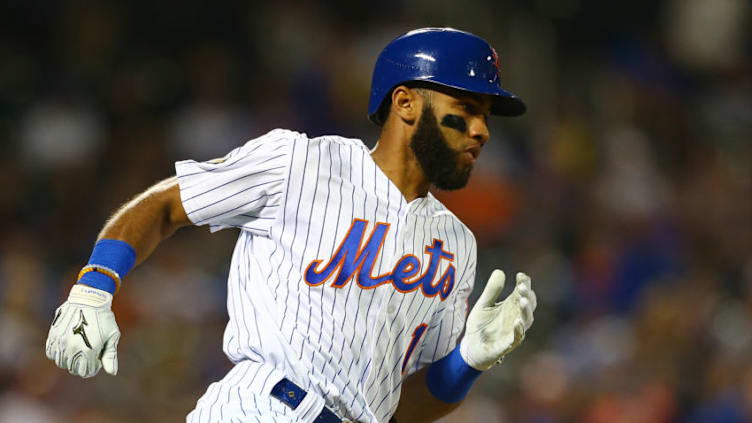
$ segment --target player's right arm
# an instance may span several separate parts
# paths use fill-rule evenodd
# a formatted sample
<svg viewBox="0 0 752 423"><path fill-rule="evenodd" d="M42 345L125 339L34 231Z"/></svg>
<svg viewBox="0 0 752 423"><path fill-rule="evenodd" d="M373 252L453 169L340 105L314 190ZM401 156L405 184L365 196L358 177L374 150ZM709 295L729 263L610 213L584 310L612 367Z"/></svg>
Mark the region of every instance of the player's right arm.
<svg viewBox="0 0 752 423"><path fill-rule="evenodd" d="M287 178L295 153L294 142L301 134L283 130L274 130L235 149L221 159L204 162L186 160L175 163L176 176L157 183L121 207L108 221L100 232L89 262L82 270L66 302L57 309L46 343L46 356L60 367L83 378L95 376L102 366L108 374L117 373L117 345L120 333L111 310L111 304L124 276L134 267L150 256L160 242L167 238L181 227L189 225L208 225L215 231L229 226L265 235L279 214L284 197Z"/></svg>
<svg viewBox="0 0 752 423"><path fill-rule="evenodd" d="M78 283L74 286L68 299L56 312L46 343L46 355L59 367L67 370L72 374L87 378L96 375L103 365L106 372L113 375L117 373L117 344L121 335L110 307L114 293L119 287L120 281L133 266L143 261L152 253L159 243L170 236L179 228L191 224L182 205L179 186L175 176L154 185L121 207L108 221L100 233L90 263L96 262L85 267L80 274Z"/></svg>

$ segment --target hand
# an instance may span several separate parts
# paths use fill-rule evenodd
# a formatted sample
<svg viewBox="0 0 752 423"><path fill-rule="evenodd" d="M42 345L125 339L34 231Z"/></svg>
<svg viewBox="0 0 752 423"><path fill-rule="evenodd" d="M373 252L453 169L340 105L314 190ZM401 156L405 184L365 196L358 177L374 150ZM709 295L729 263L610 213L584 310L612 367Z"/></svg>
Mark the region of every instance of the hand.
<svg viewBox="0 0 752 423"><path fill-rule="evenodd" d="M59 367L68 370L71 374L86 378L95 376L103 366L108 374L115 375L118 369L117 350L120 334L113 312L111 311L112 295L107 292L80 284L73 286L67 301L58 308L51 326L46 343L46 356Z"/></svg>
<svg viewBox="0 0 752 423"><path fill-rule="evenodd" d="M497 364L523 341L526 332L531 326L533 322L533 313L537 305L537 298L531 287L531 279L523 273L517 273L515 289L503 302L495 302L502 291L505 283L505 275L503 271L497 269L492 274L481 296L469 314L466 325L466 333L460 344L460 352L464 360L472 367L479 370L485 370Z"/></svg>

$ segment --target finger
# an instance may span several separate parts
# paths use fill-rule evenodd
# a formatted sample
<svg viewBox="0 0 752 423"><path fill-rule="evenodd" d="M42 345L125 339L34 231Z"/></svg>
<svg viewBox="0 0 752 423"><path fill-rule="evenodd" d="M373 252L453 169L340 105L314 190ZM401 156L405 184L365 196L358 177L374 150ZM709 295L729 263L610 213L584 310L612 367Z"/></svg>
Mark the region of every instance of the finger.
<svg viewBox="0 0 752 423"><path fill-rule="evenodd" d="M50 348L50 351L48 355L48 358L54 362L57 367L57 359L58 355L59 355L57 350L53 348Z"/></svg>
<svg viewBox="0 0 752 423"><path fill-rule="evenodd" d="M80 376L79 369L78 367L79 363L82 359L82 353L80 352L73 355L68 364L68 372L72 375L76 376Z"/></svg>
<svg viewBox="0 0 752 423"><path fill-rule="evenodd" d="M477 303L485 307L491 307L495 305L497 299L503 290L505 282L505 275L503 271L496 269L492 273L483 292L479 298Z"/></svg>
<svg viewBox="0 0 752 423"><path fill-rule="evenodd" d="M519 285L523 285L527 287L528 289L532 289L531 284L531 280L529 276L524 273L520 272L519 271L516 275L516 283L519 287Z"/></svg>
<svg viewBox="0 0 752 423"><path fill-rule="evenodd" d="M526 298L530 303L533 311L537 308L537 297L535 293L532 289L528 289L525 285L518 285L516 289L517 289L519 293L522 298Z"/></svg>
<svg viewBox="0 0 752 423"><path fill-rule="evenodd" d="M59 350L57 356L55 360L56 365L60 368L63 369L68 369L68 359L66 355L63 350Z"/></svg>
<svg viewBox="0 0 752 423"><path fill-rule="evenodd" d="M89 361L87 364L87 372L86 376L83 377L85 378L90 378L96 376L102 367L100 360L98 358L93 361Z"/></svg>
<svg viewBox="0 0 752 423"><path fill-rule="evenodd" d="M537 296L533 290L531 288L529 297L528 298L531 302L532 306L532 310L535 311L537 308Z"/></svg>
<svg viewBox="0 0 752 423"><path fill-rule="evenodd" d="M101 359L102 365L104 368L105 372L111 375L116 375L118 370L117 347L121 335L117 333L108 340L106 345Z"/></svg>
<svg viewBox="0 0 752 423"><path fill-rule="evenodd" d="M520 298L520 306L521 314L525 330L529 329L532 324L533 320L533 311L531 307L532 305L527 298Z"/></svg>
<svg viewBox="0 0 752 423"><path fill-rule="evenodd" d="M521 343L524 336L524 326L522 320L518 318L514 320L512 327L512 332L513 338L511 343L505 348L504 354L507 354L513 350Z"/></svg>
<svg viewBox="0 0 752 423"><path fill-rule="evenodd" d="M51 360L54 360L53 348L52 347L53 343L52 339L49 335L46 341L45 348L46 357Z"/></svg>
<svg viewBox="0 0 752 423"><path fill-rule="evenodd" d="M87 370L88 365L87 361L83 356L78 362L76 367L77 375L83 378L87 377Z"/></svg>
<svg viewBox="0 0 752 423"><path fill-rule="evenodd" d="M524 324L521 319L517 319L515 322L514 327L514 334L515 344L519 344L523 340L525 332L524 325Z"/></svg>
<svg viewBox="0 0 752 423"><path fill-rule="evenodd" d="M65 368L63 367L62 366L62 361L64 349L61 349L62 345L61 339L57 339L54 345L53 346L53 350L56 354L54 359L57 366L61 368Z"/></svg>
<svg viewBox="0 0 752 423"><path fill-rule="evenodd" d="M62 362L62 358L67 355L65 354L67 349L67 343L65 339L65 336L61 336L61 337L57 339L57 341L55 345L58 352L58 359L61 360L61 364ZM63 368L67 368L67 365L66 367Z"/></svg>

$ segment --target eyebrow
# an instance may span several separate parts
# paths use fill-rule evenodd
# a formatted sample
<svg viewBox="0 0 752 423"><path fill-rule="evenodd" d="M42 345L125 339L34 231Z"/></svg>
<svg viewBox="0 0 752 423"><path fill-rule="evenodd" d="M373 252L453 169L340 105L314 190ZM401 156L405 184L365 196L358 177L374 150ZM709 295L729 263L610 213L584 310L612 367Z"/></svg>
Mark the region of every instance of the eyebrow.
<svg viewBox="0 0 752 423"><path fill-rule="evenodd" d="M473 108L475 112L479 113L483 113L484 103L482 97L478 95L468 94L469 95L464 95L460 97L456 97L456 102L459 104L468 104ZM490 106L489 109L490 112Z"/></svg>

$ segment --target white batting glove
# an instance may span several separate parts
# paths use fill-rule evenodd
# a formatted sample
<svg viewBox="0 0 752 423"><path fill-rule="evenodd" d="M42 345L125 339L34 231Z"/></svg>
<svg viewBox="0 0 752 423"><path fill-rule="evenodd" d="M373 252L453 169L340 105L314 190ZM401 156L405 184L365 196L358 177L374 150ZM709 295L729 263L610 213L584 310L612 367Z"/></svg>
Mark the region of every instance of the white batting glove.
<svg viewBox="0 0 752 423"><path fill-rule="evenodd" d="M466 333L460 344L460 353L467 364L478 370L486 370L496 364L500 363L505 356L521 344L527 331L533 323L533 313L537 305L537 298L531 287L530 277L523 273L517 273L515 290L503 301L495 302L505 285L505 275L503 271L496 269L492 274L486 286L479 299L469 314L466 325Z"/></svg>
<svg viewBox="0 0 752 423"><path fill-rule="evenodd" d="M59 367L68 370L71 374L86 378L95 376L103 366L108 374L115 375L118 369L117 350L120 334L111 306L113 296L109 292L78 284L71 289L68 300L57 309L46 343L46 356Z"/></svg>

